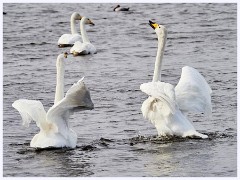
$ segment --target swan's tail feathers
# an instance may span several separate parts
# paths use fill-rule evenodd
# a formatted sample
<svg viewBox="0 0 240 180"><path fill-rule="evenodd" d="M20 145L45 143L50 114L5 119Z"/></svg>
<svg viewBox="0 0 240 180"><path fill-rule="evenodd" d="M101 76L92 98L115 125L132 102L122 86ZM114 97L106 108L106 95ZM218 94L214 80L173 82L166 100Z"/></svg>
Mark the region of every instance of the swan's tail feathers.
<svg viewBox="0 0 240 180"><path fill-rule="evenodd" d="M167 105L169 108L172 114L174 114L176 110L175 97L174 87L171 84L158 81L159 82L152 82L141 84L140 88L142 92L143 92L152 97L157 99L157 100L162 102L162 104Z"/></svg>
<svg viewBox="0 0 240 180"><path fill-rule="evenodd" d="M36 122L37 126L41 129L44 129L44 126L46 122L46 112L41 102L40 101L23 99L18 99L20 100L16 100L12 105L16 110L18 110L22 118L24 127L25 125L27 128L32 120Z"/></svg>
<svg viewBox="0 0 240 180"><path fill-rule="evenodd" d="M175 88L176 100L179 107L182 111L187 112L191 111L194 112L199 112L203 113L208 116L211 116L212 113L211 96L212 91L210 87L202 75L195 69L191 67L186 66L182 68L182 73L179 82Z"/></svg>
<svg viewBox="0 0 240 180"><path fill-rule="evenodd" d="M47 121L53 122L57 127L59 132L66 138L67 138L68 134L67 132L69 128L68 127L68 119L71 114L76 111L84 110L89 109L93 109L94 105L91 99L90 93L86 86L84 85L83 78L78 81L78 82L73 84L71 88L67 91L66 96L58 103L49 109L48 113L47 114Z"/></svg>

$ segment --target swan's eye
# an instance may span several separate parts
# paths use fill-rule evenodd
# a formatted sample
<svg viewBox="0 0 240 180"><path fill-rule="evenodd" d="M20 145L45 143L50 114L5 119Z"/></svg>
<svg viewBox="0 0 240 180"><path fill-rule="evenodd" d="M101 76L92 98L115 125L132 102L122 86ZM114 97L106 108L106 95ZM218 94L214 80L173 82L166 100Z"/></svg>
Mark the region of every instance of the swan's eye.
<svg viewBox="0 0 240 180"><path fill-rule="evenodd" d="M161 28L160 24L158 27Z"/></svg>

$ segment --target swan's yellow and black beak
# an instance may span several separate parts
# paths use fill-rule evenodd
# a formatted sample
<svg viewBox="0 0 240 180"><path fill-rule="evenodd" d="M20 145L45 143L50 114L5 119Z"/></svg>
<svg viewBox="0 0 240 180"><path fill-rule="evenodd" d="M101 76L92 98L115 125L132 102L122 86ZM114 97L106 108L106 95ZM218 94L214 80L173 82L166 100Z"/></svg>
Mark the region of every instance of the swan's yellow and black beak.
<svg viewBox="0 0 240 180"><path fill-rule="evenodd" d="M156 29L158 26L158 24L154 22L153 23L150 19L149 21L149 25L154 29Z"/></svg>
<svg viewBox="0 0 240 180"><path fill-rule="evenodd" d="M67 58L68 53L66 51L64 54L65 59L66 58Z"/></svg>

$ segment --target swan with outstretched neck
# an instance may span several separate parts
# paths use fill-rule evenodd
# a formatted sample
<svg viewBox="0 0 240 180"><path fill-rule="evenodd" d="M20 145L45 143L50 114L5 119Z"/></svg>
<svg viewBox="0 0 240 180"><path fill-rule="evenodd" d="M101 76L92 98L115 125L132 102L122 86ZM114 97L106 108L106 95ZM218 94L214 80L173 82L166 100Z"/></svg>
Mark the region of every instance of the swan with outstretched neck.
<svg viewBox="0 0 240 180"><path fill-rule="evenodd" d="M186 113L191 111L196 112L204 113L206 115L210 116L212 112L211 99L211 95L212 91L210 87L202 75L195 69L191 67L187 66L183 67L181 77L176 87L170 84L161 81L161 72L164 50L167 38L167 29L163 26L153 22L149 20L149 25L154 29L158 37L158 47L153 78L152 82L141 84L140 88L142 92L146 93L149 97L143 102L141 109L143 116L151 122L156 128L159 136L172 136L174 135L182 137L195 137L206 138L209 136L197 132L191 122L187 118Z"/></svg>
<svg viewBox="0 0 240 180"><path fill-rule="evenodd" d="M75 56L81 55L94 54L97 52L97 51L94 45L92 44L91 43L87 35L85 27L85 24L90 24L94 25L94 24L89 18L83 17L82 18L80 22L80 29L82 37L82 42L80 41L75 42L73 46L70 50L70 54L71 53Z"/></svg>
<svg viewBox="0 0 240 180"><path fill-rule="evenodd" d="M81 38L80 34L78 34L76 27L76 21L82 20L80 19L82 18L79 13L75 12L71 15L70 21L71 33L72 34L64 34L59 38L58 42L58 46L61 47L72 47L75 42L79 40L81 40Z"/></svg>
<svg viewBox="0 0 240 180"><path fill-rule="evenodd" d="M78 82L73 84L67 92L64 98L64 78L65 66L64 60L67 56L67 52L59 55L57 59L56 65L57 69L57 79L55 96L54 105L46 112L41 102L36 100L19 99L14 102L12 106L19 111L23 121L23 125L28 126L31 121L35 121L36 125L40 128L40 132L35 135L30 142L30 146L36 148L60 148L64 147L75 148L77 141L77 134L70 128L68 120L70 116L73 112L78 111L86 110L94 108L90 95L90 93L84 83L82 77Z"/></svg>

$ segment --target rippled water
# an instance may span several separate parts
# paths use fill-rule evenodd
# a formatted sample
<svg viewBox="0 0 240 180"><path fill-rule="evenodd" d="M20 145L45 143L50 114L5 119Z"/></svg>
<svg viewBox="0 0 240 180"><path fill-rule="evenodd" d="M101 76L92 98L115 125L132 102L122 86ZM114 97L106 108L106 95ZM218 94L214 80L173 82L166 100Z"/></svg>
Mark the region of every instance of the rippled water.
<svg viewBox="0 0 240 180"><path fill-rule="evenodd" d="M112 12L114 4L10 4L3 4L3 11L7 13L3 18L3 176L194 176L237 176L237 4L124 4L130 7L131 12ZM61 49L57 48L57 41L61 34L70 32L69 23L70 14L75 11L92 19L96 26L87 26L89 38L98 50L98 53L92 56L78 57L68 56L65 77L66 90L76 81L85 75L85 82L91 92L92 99L95 105L95 110L76 113L70 119L71 126L78 134L77 149L36 150L29 147L30 140L39 131L35 124L31 124L29 128L22 127L20 114L10 105L17 99L22 98L41 100L46 110L52 106L54 100L55 80L55 62L59 53L70 50L69 48ZM196 68L203 74L213 90L212 100L213 108L213 116L209 119L197 114L191 114L190 118L198 131L209 135L210 139L184 139L175 137L167 139L155 137L157 133L152 124L143 118L140 109L142 102L148 97L139 90L140 83L151 81L152 77L157 45L156 34L147 23L151 19L165 25L168 30L168 40L165 50L162 80L176 85L180 77L182 66L188 65Z"/></svg>

